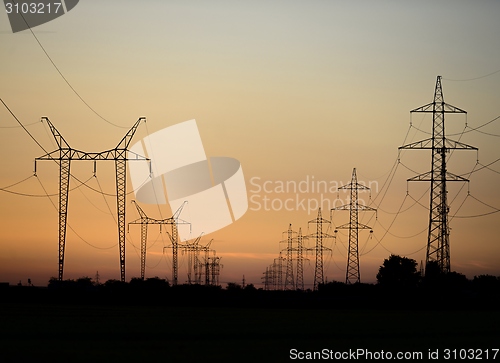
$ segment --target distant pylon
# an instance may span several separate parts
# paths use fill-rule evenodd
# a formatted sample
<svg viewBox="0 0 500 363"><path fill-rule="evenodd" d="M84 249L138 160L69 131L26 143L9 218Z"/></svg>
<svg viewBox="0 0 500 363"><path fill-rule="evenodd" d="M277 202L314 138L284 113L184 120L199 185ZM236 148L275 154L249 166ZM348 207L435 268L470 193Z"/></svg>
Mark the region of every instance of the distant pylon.
<svg viewBox="0 0 500 363"><path fill-rule="evenodd" d="M281 253L280 251L279 257L275 259L274 260L274 265L273 263L274 268L274 272L275 280L274 279L275 285L275 289L279 290L283 290L283 258Z"/></svg>
<svg viewBox="0 0 500 363"><path fill-rule="evenodd" d="M446 138L444 113L459 113L466 114L466 111L445 103L441 83L441 76L437 76L433 102L413 110L409 113L420 112L433 113L433 122L432 137L427 139L402 146L398 149L432 149L431 171L412 177L407 181L426 181L431 182L428 238L426 256L426 269L430 262L436 261L441 271L446 273L450 271L450 257L448 217L449 209L447 201L447 181L457 181L466 182L470 180L448 172L446 164L446 154L451 150L459 149L468 150L478 150L478 148Z"/></svg>
<svg viewBox="0 0 500 363"><path fill-rule="evenodd" d="M303 254L303 249L304 251L303 242L303 237L301 228L300 227L297 236L297 271L296 288L300 290L304 290L304 280L303 259L304 261Z"/></svg>
<svg viewBox="0 0 500 363"><path fill-rule="evenodd" d="M356 168L353 168L351 183L338 188L339 190L344 189L350 191L350 203L339 207L333 208L332 211L337 210L350 210L350 219L349 223L337 227L337 229L349 229L349 238L348 253L346 273L346 284L359 283L360 281L359 257L358 242L358 235L359 229L368 229L372 232L370 227L358 222L358 211L377 211L375 209L359 203L358 194L358 190L368 190L371 189L357 182Z"/></svg>
<svg viewBox="0 0 500 363"><path fill-rule="evenodd" d="M284 241L282 241L287 243L286 252L286 268L284 290L295 289L294 277L293 268L293 253L294 249L293 245L294 237L295 232L292 229L292 227L290 223L288 230L284 232L287 236L287 239Z"/></svg>
<svg viewBox="0 0 500 363"><path fill-rule="evenodd" d="M323 218L322 219L321 208L319 208L317 218L309 221L308 224L316 224L316 233L312 233L309 237L315 237L316 241L315 247L311 249L315 251L316 262L315 260L315 270L313 290L317 290L319 284L324 284L323 258L323 251L327 250L331 251L331 249L323 245L323 238L332 238L333 236L323 232L323 224L330 224L331 222Z"/></svg>
<svg viewBox="0 0 500 363"><path fill-rule="evenodd" d="M187 279L188 277L187 283L190 284L194 283L198 283L198 269L199 263L198 259L199 253L203 247L199 243L202 237L203 233L201 233L193 242L187 243L181 247L182 252L186 252L188 264L187 262Z"/></svg>
<svg viewBox="0 0 500 363"><path fill-rule="evenodd" d="M156 219L148 217L139 205L134 200L132 201L135 205L137 210L140 217L137 219L128 223L128 230L131 224L141 224L141 278L143 281L145 277L146 257L147 233L147 229L149 224L156 224L160 225L160 232L161 230L161 226L169 224L172 225L172 235L171 239L177 237L177 224L189 224L189 223L178 218L186 202L183 203L174 214L172 217L163 219ZM174 265L173 280L173 284L176 285L177 283L177 263L176 261L172 264Z"/></svg>
<svg viewBox="0 0 500 363"><path fill-rule="evenodd" d="M216 251L210 250L210 246L213 241L213 239L211 239L206 245L201 248L202 251L204 251L204 262L199 261L199 272L198 283L201 284L201 277L202 271L204 268L205 278L205 285L210 285L210 263L209 265L210 258L209 256L211 251L215 254L215 252Z"/></svg>
<svg viewBox="0 0 500 363"><path fill-rule="evenodd" d="M269 275L270 275L269 271L269 267L266 267L266 271L264 272L264 276L261 278L264 279L264 290L269 290L269 279L270 281Z"/></svg>

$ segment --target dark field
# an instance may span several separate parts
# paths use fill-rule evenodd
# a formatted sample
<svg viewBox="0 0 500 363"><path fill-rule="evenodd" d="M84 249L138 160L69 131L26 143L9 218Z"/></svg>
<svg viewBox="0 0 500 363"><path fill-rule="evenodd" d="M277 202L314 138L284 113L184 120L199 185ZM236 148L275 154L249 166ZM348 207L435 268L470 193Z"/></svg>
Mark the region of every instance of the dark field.
<svg viewBox="0 0 500 363"><path fill-rule="evenodd" d="M327 349L338 351L361 348L373 351L423 351L425 356L430 348L500 348L500 311L457 310L449 311L417 311L370 309L314 309L199 307L79 305L69 304L58 306L54 304L0 303L0 362L105 362L130 361L141 362L281 362L290 361L290 349L294 348L303 351Z"/></svg>

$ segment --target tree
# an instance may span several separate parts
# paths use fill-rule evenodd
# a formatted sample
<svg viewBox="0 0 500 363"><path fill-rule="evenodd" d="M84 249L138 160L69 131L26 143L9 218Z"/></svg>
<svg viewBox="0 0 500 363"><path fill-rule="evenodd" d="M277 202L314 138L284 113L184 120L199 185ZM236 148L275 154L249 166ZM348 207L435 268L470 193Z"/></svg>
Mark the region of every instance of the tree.
<svg viewBox="0 0 500 363"><path fill-rule="evenodd" d="M231 291L238 291L242 290L242 286L237 283L233 282L228 282L226 288L226 290Z"/></svg>
<svg viewBox="0 0 500 363"><path fill-rule="evenodd" d="M475 291L482 295L492 296L496 295L500 295L500 277L498 278L494 276L490 275L481 275L473 277L475 278L472 280L472 285Z"/></svg>
<svg viewBox="0 0 500 363"><path fill-rule="evenodd" d="M247 291L251 291L252 292L257 290L254 285L255 284L249 283L251 284L247 284L244 288L244 291L249 292Z"/></svg>
<svg viewBox="0 0 500 363"><path fill-rule="evenodd" d="M412 259L395 255L390 255L389 259L385 259L382 266L380 266L379 271L376 277L379 285L394 288L409 288L414 287L417 285L420 278L420 274L417 270L417 262Z"/></svg>

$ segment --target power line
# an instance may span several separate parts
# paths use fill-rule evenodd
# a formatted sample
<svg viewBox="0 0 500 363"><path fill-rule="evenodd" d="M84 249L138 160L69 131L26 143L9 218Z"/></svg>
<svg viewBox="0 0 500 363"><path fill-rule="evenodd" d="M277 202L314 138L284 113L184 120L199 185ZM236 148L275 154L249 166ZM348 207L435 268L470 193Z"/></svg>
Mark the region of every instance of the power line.
<svg viewBox="0 0 500 363"><path fill-rule="evenodd" d="M0 188L0 190L6 191L6 189L10 189L12 187L22 183L27 180L31 179L34 175L33 174L31 175L26 178L22 179L22 180L5 187Z"/></svg>
<svg viewBox="0 0 500 363"><path fill-rule="evenodd" d="M379 239L375 237L377 239L378 243L368 251L364 253L360 254L360 257L369 253L374 249L380 244L381 246L381 241L383 240L394 223L400 212L405 202L407 197L408 197L408 193L407 193L400 206L397 213L396 214L389 226L380 240ZM387 250L383 245L382 246L383 248Z"/></svg>
<svg viewBox="0 0 500 363"><path fill-rule="evenodd" d="M460 82L467 81L471 81L481 79L495 74L500 72L500 69L490 73L477 77L466 79L456 79L442 78L443 80L452 81L456 81Z"/></svg>
<svg viewBox="0 0 500 363"><path fill-rule="evenodd" d="M11 110L3 100L3 99L0 98L0 100L4 106L12 116L19 124L25 131L33 140L43 151L47 153L47 152L44 148L36 139L27 129L21 122L17 117Z"/></svg>
<svg viewBox="0 0 500 363"><path fill-rule="evenodd" d="M110 249L116 247L117 243L112 246L108 247L99 247L92 244L86 240L80 235L74 229L69 223L67 224L70 229L78 238L91 247L92 247L96 249L105 250ZM56 211L58 211L58 209L52 200L47 193L47 192L40 179L37 176L37 179L45 193L47 197Z"/></svg>
<svg viewBox="0 0 500 363"><path fill-rule="evenodd" d="M18 128L22 126L0 126L0 129L9 129ZM36 124L40 122L38 121L28 124L24 125L26 126L31 126Z"/></svg>
<svg viewBox="0 0 500 363"><path fill-rule="evenodd" d="M43 198L50 197L58 196L58 193L52 194L44 193L46 194L33 194L17 192L6 190L9 188L13 186L21 183L27 180L32 177L38 177L36 176L38 175L34 174L28 178L22 180L8 187L4 188L0 188L0 191L22 196L31 197ZM88 181L82 182L79 180L77 180L81 183L77 186L69 190L72 191L78 189L90 180L92 177L86 180Z"/></svg>
<svg viewBox="0 0 500 363"><path fill-rule="evenodd" d="M466 199L469 197L486 206L494 210L495 211L475 215L461 216L453 215L452 218L473 218L485 216L493 214L500 212L500 209L492 206L480 200L472 195L473 194L468 193L468 194L462 203L460 207L464 204Z"/></svg>
<svg viewBox="0 0 500 363"><path fill-rule="evenodd" d="M477 129L472 129L471 127L471 131L475 131L485 135L496 137L500 137L500 135L499 134L495 134L482 131L481 131Z"/></svg>
<svg viewBox="0 0 500 363"><path fill-rule="evenodd" d="M471 127L466 124L465 129L469 129L458 133L447 134L447 136L454 136L461 135L475 131L486 135L496 137L500 137L500 135L499 134L495 134L482 131L478 130L486 126L499 119L500 119L500 116L498 116L493 119L477 127ZM428 135L432 135L431 133L421 129L411 124L410 127L415 129L418 131Z"/></svg>
<svg viewBox="0 0 500 363"><path fill-rule="evenodd" d="M78 98L96 115L104 121L116 127L121 128L129 128L127 127L118 125L108 120L98 113L95 109L90 106L71 84L58 67L45 49L42 44L29 25L21 12L19 13L33 36L45 55L61 77Z"/></svg>
<svg viewBox="0 0 500 363"><path fill-rule="evenodd" d="M21 183L32 177L36 177L38 175L34 174L28 178L15 183L7 187L0 188L0 191L6 192L12 194L29 197L41 198L58 196L58 193L50 194L35 194L16 192L8 190L11 187ZM116 197L116 194L107 193L93 188L87 184L94 176L89 177L86 181L83 182L79 179L73 175L70 176L80 183L79 185L72 188L69 190L72 191L78 189L83 186L95 192L104 196ZM131 191L126 193L126 195L130 195L139 189L149 180L149 176L139 187ZM98 209L100 208L95 207Z"/></svg>
<svg viewBox="0 0 500 363"><path fill-rule="evenodd" d="M407 208L402 211L394 212L389 212L384 210L379 207L376 208L384 213L393 215L395 214L400 214L404 213L414 207L417 203L414 203ZM421 197L418 198L419 201L426 195L430 188L429 186L424 192Z"/></svg>
<svg viewBox="0 0 500 363"><path fill-rule="evenodd" d="M482 167L474 171L475 172L477 172L478 171L486 168L487 169L498 174L500 174L500 172L497 171L493 169L489 168L489 165L493 165L492 164L497 162L500 161L500 158L496 160L490 163L491 164L484 165L480 163L477 163L482 166Z"/></svg>
<svg viewBox="0 0 500 363"><path fill-rule="evenodd" d="M500 212L500 210L495 210L495 211L479 214L475 215L457 216L452 216L455 218L474 218L486 216Z"/></svg>
<svg viewBox="0 0 500 363"><path fill-rule="evenodd" d="M500 211L500 209L492 206L484 202L483 202L472 195L470 195L470 197L482 204L491 208L497 211L497 212Z"/></svg>
<svg viewBox="0 0 500 363"><path fill-rule="evenodd" d="M500 119L500 116L498 116L493 119L477 127L473 128L468 127L472 130L478 130L478 129L488 125L489 124L499 119Z"/></svg>

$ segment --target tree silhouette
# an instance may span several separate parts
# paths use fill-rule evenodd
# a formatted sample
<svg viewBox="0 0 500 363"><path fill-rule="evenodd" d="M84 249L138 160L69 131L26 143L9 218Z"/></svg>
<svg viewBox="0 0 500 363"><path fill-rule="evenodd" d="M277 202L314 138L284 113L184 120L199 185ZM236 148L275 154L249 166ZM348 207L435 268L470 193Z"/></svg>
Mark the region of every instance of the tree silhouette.
<svg viewBox="0 0 500 363"><path fill-rule="evenodd" d="M239 283L232 282L228 282L226 288L226 290L231 291L241 291L242 289L241 285L237 284Z"/></svg>
<svg viewBox="0 0 500 363"><path fill-rule="evenodd" d="M395 255L390 255L389 259L385 259L382 266L380 266L379 271L376 277L379 285L391 288L408 288L415 287L418 283L420 278L420 274L417 270L417 262L412 259Z"/></svg>

